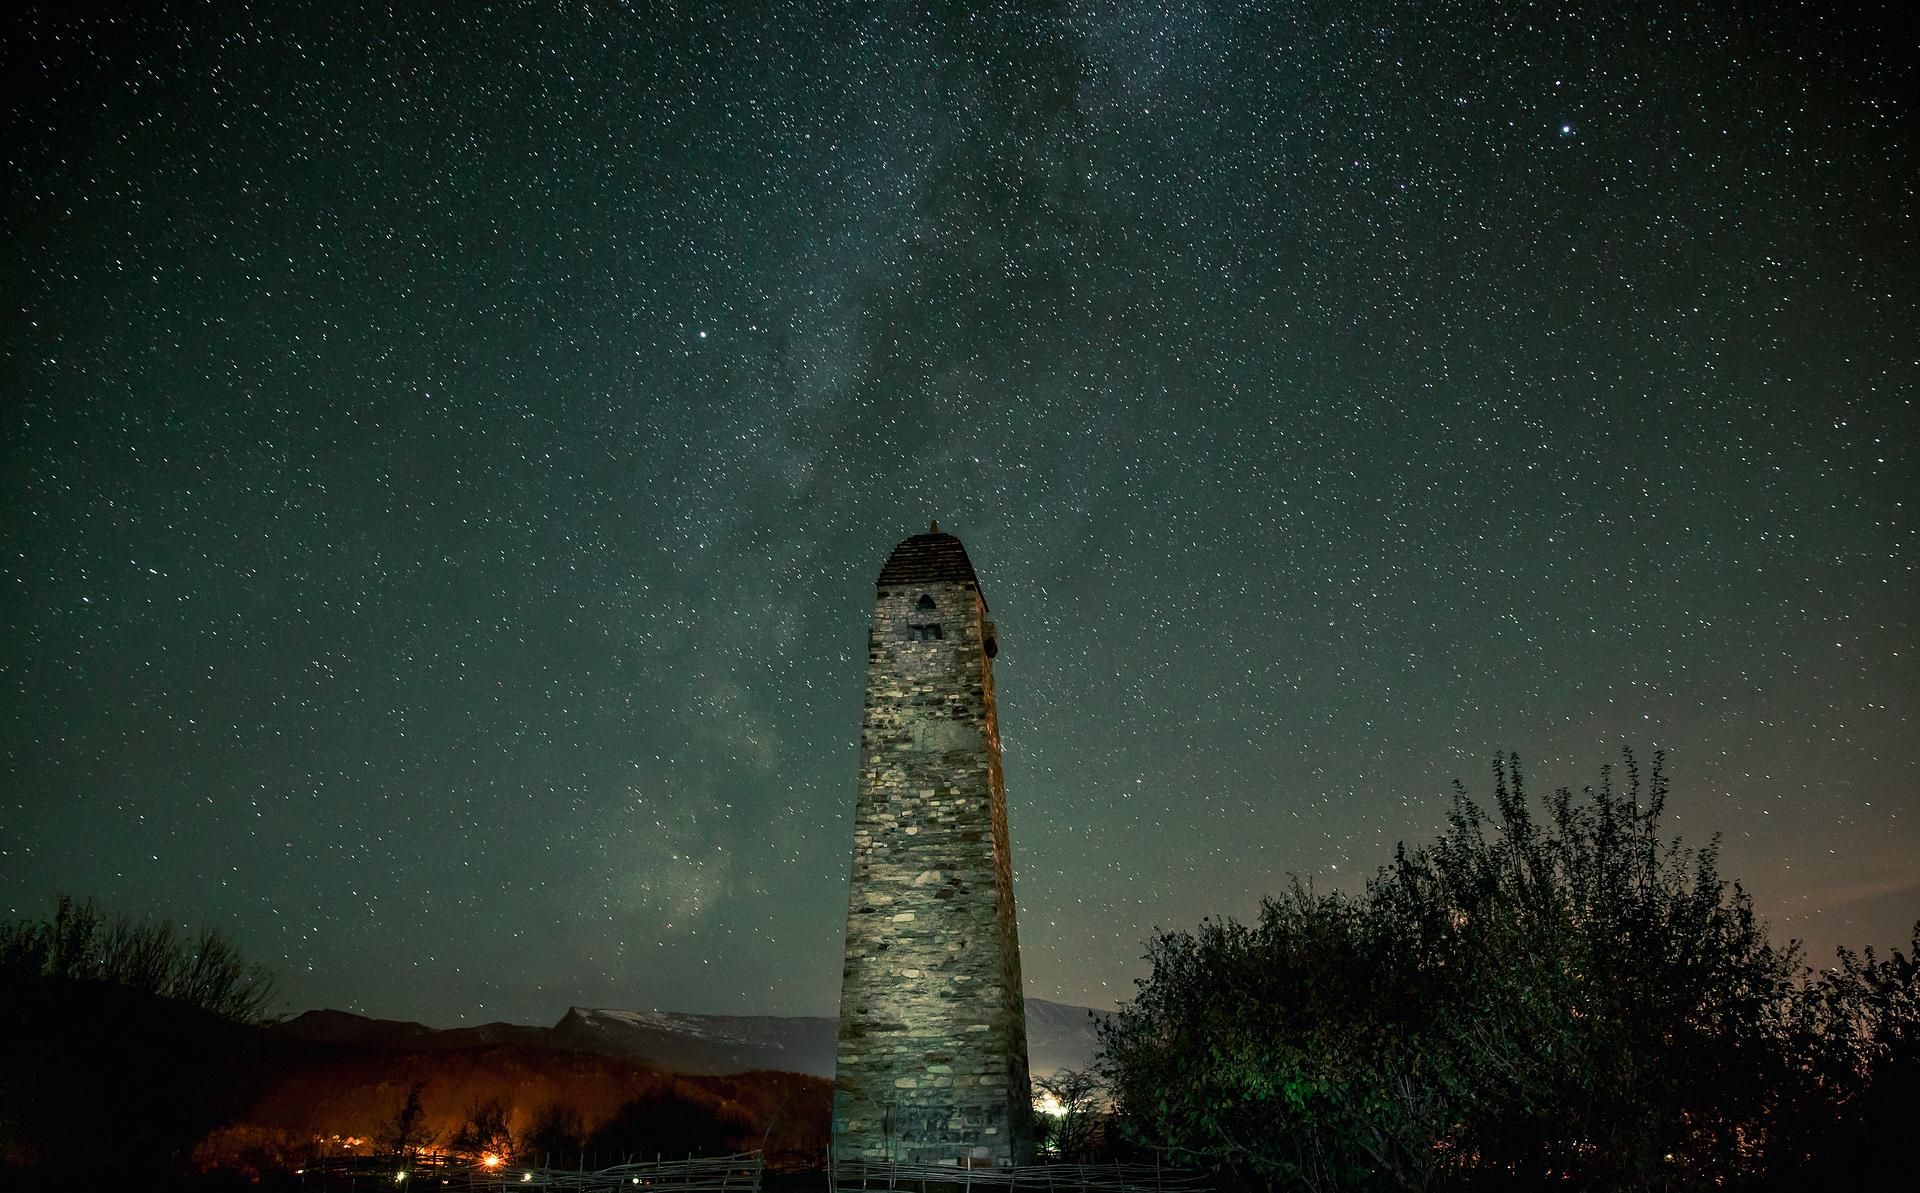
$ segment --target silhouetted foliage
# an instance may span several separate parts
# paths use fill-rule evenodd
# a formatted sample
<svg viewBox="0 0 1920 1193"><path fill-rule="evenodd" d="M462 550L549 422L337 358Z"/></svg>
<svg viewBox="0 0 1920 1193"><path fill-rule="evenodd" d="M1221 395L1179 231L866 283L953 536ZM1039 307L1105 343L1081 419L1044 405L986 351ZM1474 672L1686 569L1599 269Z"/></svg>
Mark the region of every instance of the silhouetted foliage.
<svg viewBox="0 0 1920 1193"><path fill-rule="evenodd" d="M1904 1188L1914 1180L1908 1131L1920 1117L1920 939L1919 923L1915 925L1908 954L1893 949L1883 960L1870 947L1860 954L1840 949L1834 965L1810 980L1790 1027L1804 1063L1791 1074L1796 1095L1774 1128L1780 1144L1773 1168L1781 1188Z"/></svg>
<svg viewBox="0 0 1920 1193"><path fill-rule="evenodd" d="M500 1097L486 1097L468 1106L461 1125L450 1139L448 1146L454 1153L474 1157L491 1154L506 1159L514 1154L514 1141L510 1127L510 1109Z"/></svg>
<svg viewBox="0 0 1920 1193"><path fill-rule="evenodd" d="M1032 1085L1044 1098L1036 1098L1034 1128L1036 1146L1044 1154L1067 1163L1085 1163L1094 1160L1101 1132L1102 1116L1101 1081L1093 1071L1064 1068L1047 1077L1034 1079Z"/></svg>
<svg viewBox="0 0 1920 1193"><path fill-rule="evenodd" d="M389 1118L383 1121L377 1129L373 1139L382 1154L403 1158L431 1146L437 1134L428 1127L422 1098L424 1082L413 1081L400 1104Z"/></svg>
<svg viewBox="0 0 1920 1193"><path fill-rule="evenodd" d="M240 1022L262 1022L273 995L273 980L262 967L247 963L230 943L211 929L191 938L168 921L136 921L122 914L107 920L91 899L79 903L62 894L50 919L16 921L0 931L0 969L30 977L106 982L182 1001Z"/></svg>
<svg viewBox="0 0 1920 1193"><path fill-rule="evenodd" d="M593 1133L588 1145L601 1153L630 1155L633 1159L727 1154L737 1149L748 1135L758 1136L745 1118L718 1107L707 1107L667 1091L657 1091L625 1103Z"/></svg>
<svg viewBox="0 0 1920 1193"><path fill-rule="evenodd" d="M0 1166L53 1170L78 1163L134 1184L186 1169L196 1142L246 1107L262 1086L261 1032L195 1006L114 984L0 971L0 1022L11 1026L0 1060Z"/></svg>
<svg viewBox="0 0 1920 1193"><path fill-rule="evenodd" d="M1658 835L1668 789L1658 758L1646 784L1629 753L1625 787L1555 793L1537 822L1515 758L1495 764L1495 816L1489 817L1457 787L1447 833L1426 848L1400 851L1358 897L1318 893L1296 881L1249 925L1219 920L1153 938L1138 996L1102 1028L1102 1065L1128 1133L1248 1186L1348 1189L1559 1185L1587 1189L1674 1189L1750 1183L1826 1155L1838 1120L1875 1115L1878 1095L1910 1109L1915 999L1910 959L1849 961L1817 978L1798 968L1796 948L1775 949L1740 886L1719 877L1715 847L1691 851Z"/></svg>
<svg viewBox="0 0 1920 1193"><path fill-rule="evenodd" d="M535 1162L541 1157L559 1157L579 1153L585 1147L586 1133L581 1113L573 1106L565 1103L547 1103L537 1109L519 1146L519 1153Z"/></svg>

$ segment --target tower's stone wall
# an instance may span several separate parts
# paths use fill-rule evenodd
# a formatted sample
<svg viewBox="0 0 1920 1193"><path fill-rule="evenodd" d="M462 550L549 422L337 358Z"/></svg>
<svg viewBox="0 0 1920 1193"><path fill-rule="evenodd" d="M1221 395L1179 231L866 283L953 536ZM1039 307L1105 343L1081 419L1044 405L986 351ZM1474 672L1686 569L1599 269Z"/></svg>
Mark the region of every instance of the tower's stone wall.
<svg viewBox="0 0 1920 1193"><path fill-rule="evenodd" d="M991 659L996 646L984 601L963 550L949 535L922 535L901 544L881 577L871 627L834 1103L836 1157L981 1164L1030 1162L1025 1024Z"/></svg>

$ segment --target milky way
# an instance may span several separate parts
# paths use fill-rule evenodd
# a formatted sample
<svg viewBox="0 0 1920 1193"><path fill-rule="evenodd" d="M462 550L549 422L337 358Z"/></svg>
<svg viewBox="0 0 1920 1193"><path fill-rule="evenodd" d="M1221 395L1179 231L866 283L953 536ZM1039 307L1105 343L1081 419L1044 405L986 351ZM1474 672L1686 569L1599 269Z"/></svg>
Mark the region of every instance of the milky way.
<svg viewBox="0 0 1920 1193"><path fill-rule="evenodd" d="M569 1004L827 1014L837 999L867 612L887 549L934 518L965 540L1002 633L997 669L1026 978L1033 995L1105 1005L1127 995L1148 932L1251 909L1292 872L1344 888L1442 824L1452 778L1482 791L1494 751L1520 751L1537 787L1587 783L1625 747L1670 750L1672 831L1722 852L1779 934L1831 947L1903 944L1920 909L1915 571L1920 307L1912 18L1836 4L1360 4L808 5L151 3L114 17L59 4L5 18L0 357L0 909L36 916L60 890L226 932L279 975L288 1009L325 1004L436 1022L555 1019Z"/></svg>

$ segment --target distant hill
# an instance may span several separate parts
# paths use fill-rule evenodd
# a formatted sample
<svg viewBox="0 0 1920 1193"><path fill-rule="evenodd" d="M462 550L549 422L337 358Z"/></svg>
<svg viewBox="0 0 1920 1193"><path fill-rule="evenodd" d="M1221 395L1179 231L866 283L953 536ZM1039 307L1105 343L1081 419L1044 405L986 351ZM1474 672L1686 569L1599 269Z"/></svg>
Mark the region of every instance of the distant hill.
<svg viewBox="0 0 1920 1193"><path fill-rule="evenodd" d="M573 1007L552 1027L499 1023L439 1030L417 1023L369 1018L333 1010L310 1011L271 1030L286 1037L328 1045L435 1053L502 1046L584 1053L639 1062L662 1072L689 1075L723 1075L762 1071L785 1071L832 1078L838 1022L830 1017L736 1016ZM1097 1046L1094 1011L1031 997L1026 1001L1030 1065L1037 1076L1065 1067L1084 1068L1092 1062Z"/></svg>
<svg viewBox="0 0 1920 1193"><path fill-rule="evenodd" d="M441 1142L453 1136L468 1109L488 1098L500 1099L515 1135L524 1135L544 1106L568 1106L589 1132L616 1114L622 1104L639 1098L676 1103L728 1133L728 1150L757 1146L769 1121L775 1124L768 1148L774 1153L810 1153L824 1147L832 1084L812 1075L760 1071L701 1076L670 1072L641 1058L574 1048L555 1042L552 1029L505 1025L449 1031L322 1011L267 1030L280 1043L263 1087L210 1150L222 1162L249 1140L368 1139L396 1112L411 1085L421 1084L426 1125Z"/></svg>
<svg viewBox="0 0 1920 1193"><path fill-rule="evenodd" d="M185 1003L101 982L23 976L0 972L0 1022L7 1026L0 1048L0 1170L84 1164L89 1172L182 1169L198 1139L235 1116L269 1086L276 1048L263 1030L237 1024Z"/></svg>
<svg viewBox="0 0 1920 1193"><path fill-rule="evenodd" d="M235 1023L171 1000L99 983L9 977L0 982L0 1018L16 1026L0 1056L0 1167L58 1172L76 1164L123 1175L224 1167L248 1176L289 1169L315 1154L360 1148L420 1083L428 1126L444 1140L482 1098L500 1098L518 1135L548 1107L565 1106L589 1133L637 1098L714 1125L728 1147L757 1147L764 1136L775 1158L818 1157L826 1145L837 1022L827 1017L728 1016L573 1007L552 1027L499 1023L446 1030L322 1009L267 1027ZM1086 1009L1032 999L1027 1004L1032 1069L1038 1074L1089 1064L1095 1051L1094 1019Z"/></svg>
<svg viewBox="0 0 1920 1193"><path fill-rule="evenodd" d="M226 1168L248 1176L291 1169L313 1155L367 1149L367 1142L402 1104L411 1085L421 1084L427 1127L442 1141L454 1134L469 1108L486 1098L501 1099L516 1134L525 1132L545 1107L566 1106L589 1133L637 1098L662 1111L709 1123L729 1149L759 1146L764 1137L774 1159L812 1156L825 1151L831 1081L800 1073L756 1072L697 1075L670 1072L635 1055L600 1052L560 1042L554 1028L501 1024L447 1031L323 1010L268 1027L236 1023L179 1002L109 984L0 975L0 1020L13 1028L0 1051L0 1187L65 1187L75 1169L90 1174L78 1188L105 1174L130 1187L192 1169Z"/></svg>
<svg viewBox="0 0 1920 1193"><path fill-rule="evenodd" d="M552 1028L496 1022L472 1027L437 1029L416 1022L373 1018L342 1011L326 1009L308 1011L268 1029L282 1036L323 1044L425 1051L445 1051L510 1044L552 1048Z"/></svg>

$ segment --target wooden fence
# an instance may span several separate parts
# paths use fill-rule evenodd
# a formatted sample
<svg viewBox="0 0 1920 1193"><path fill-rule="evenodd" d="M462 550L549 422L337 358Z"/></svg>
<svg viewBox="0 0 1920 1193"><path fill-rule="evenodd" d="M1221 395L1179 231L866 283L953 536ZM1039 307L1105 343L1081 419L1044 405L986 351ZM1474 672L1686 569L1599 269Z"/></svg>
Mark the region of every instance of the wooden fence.
<svg viewBox="0 0 1920 1193"><path fill-rule="evenodd" d="M726 1156L630 1163L592 1170L502 1165L490 1168L470 1161L430 1155L403 1164L361 1157L337 1157L314 1164L299 1173L299 1188L308 1193L352 1193L409 1189L470 1191L563 1190L573 1193L632 1193L636 1188L654 1193L761 1193L765 1169L763 1153L755 1151ZM1040 1165L1013 1167L970 1167L851 1160L834 1164L829 1177L832 1193L1200 1193L1213 1193L1208 1179L1201 1174L1149 1164Z"/></svg>
<svg viewBox="0 0 1920 1193"><path fill-rule="evenodd" d="M836 1193L889 1190L911 1193L949 1193L954 1190L1006 1193L1211 1193L1211 1184L1202 1174L1150 1164L1039 1165L1008 1167L969 1167L848 1160L833 1164L831 1184Z"/></svg>
<svg viewBox="0 0 1920 1193"><path fill-rule="evenodd" d="M605 1193L649 1189L659 1193L760 1193L764 1169L762 1153L755 1151L726 1156L630 1163L594 1170L528 1167L503 1164L492 1168L471 1161L425 1156L403 1163L357 1157L337 1157L310 1166L299 1173L300 1188L311 1193L354 1193L359 1190L447 1189L460 1191L559 1190Z"/></svg>

